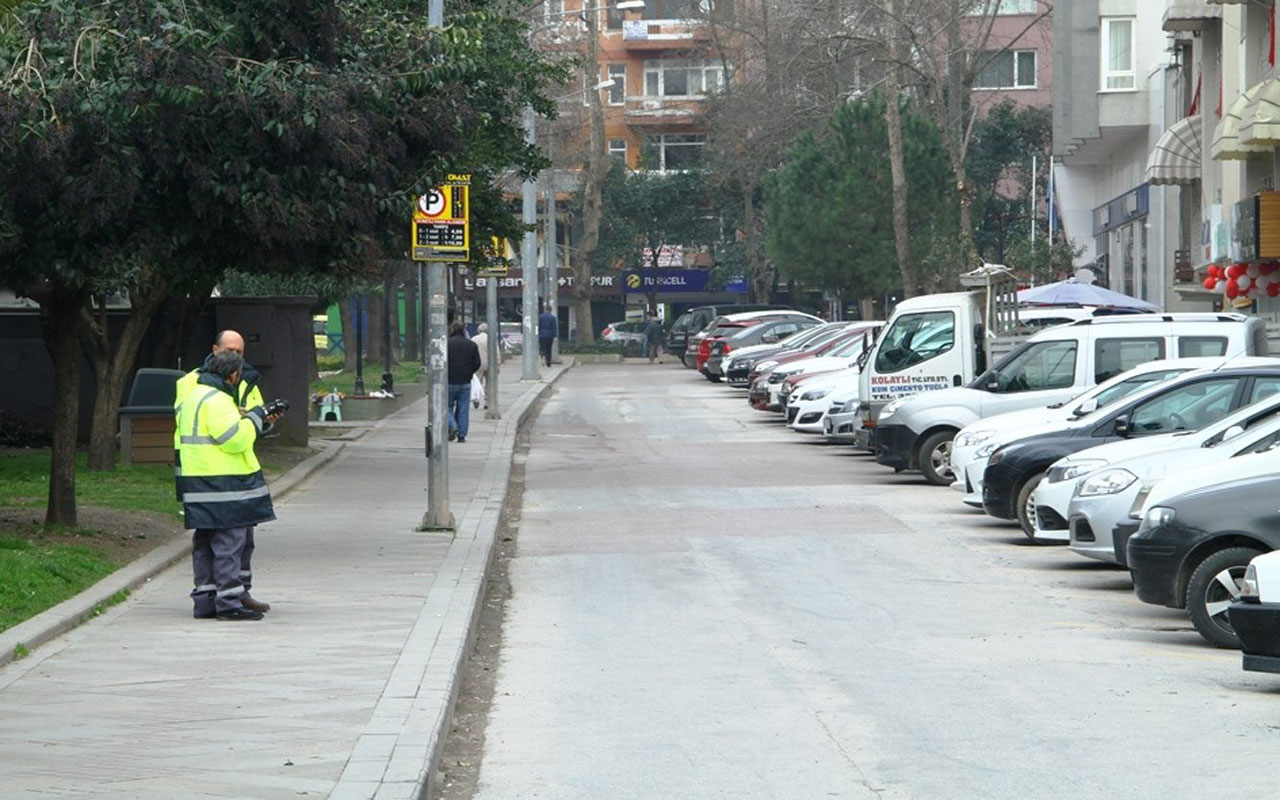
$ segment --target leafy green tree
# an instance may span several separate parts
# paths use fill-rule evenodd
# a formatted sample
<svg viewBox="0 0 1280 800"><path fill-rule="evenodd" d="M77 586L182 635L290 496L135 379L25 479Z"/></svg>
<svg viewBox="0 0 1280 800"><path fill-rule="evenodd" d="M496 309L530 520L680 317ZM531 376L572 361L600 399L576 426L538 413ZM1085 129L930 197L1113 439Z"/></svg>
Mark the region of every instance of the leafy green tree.
<svg viewBox="0 0 1280 800"><path fill-rule="evenodd" d="M806 284L852 298L876 297L900 284L891 215L892 188L883 97L874 95L836 108L823 138L804 134L789 151L785 161L766 186L767 251L784 275ZM907 105L902 110L904 157L912 201L911 228L912 263L919 263L925 280L935 280L951 268L937 243L956 236L956 205L951 194L950 168L936 128Z"/></svg>
<svg viewBox="0 0 1280 800"><path fill-rule="evenodd" d="M711 209L703 174L697 171L643 171L629 172L619 165L614 165L606 176L602 189L604 215L601 226L599 243L595 253L595 269L635 268L658 269L661 246L710 247L718 237L718 220ZM656 292L649 292L649 307L656 307Z"/></svg>
<svg viewBox="0 0 1280 800"><path fill-rule="evenodd" d="M1046 108L1016 106L1005 100L976 121L969 154L968 174L972 180L975 218L979 221L974 235L979 254L987 261L1004 264L1006 243L1024 237L1030 223L1029 191L1032 178L1043 187L1049 168L1049 147L1051 143L1051 110ZM1031 174L1032 159L1038 159L1036 175Z"/></svg>
<svg viewBox="0 0 1280 800"><path fill-rule="evenodd" d="M48 522L75 524L74 458L79 339L88 339L99 381L90 456L95 467L111 466L115 413L142 334L164 298L210 285L229 267L277 273L350 274L406 250L410 202L449 171L471 171L478 186L509 168L531 173L543 163L514 123L526 101L545 114L555 112L541 91L563 75L527 47L524 26L490 2L462 3L443 32L427 29L422 4L405 0L116 0L49 0L19 6L0 36L0 283L40 302L47 341L55 366L55 405ZM112 292L128 295L134 311L123 335L114 343L95 327L89 299ZM479 209L496 208L481 189Z"/></svg>

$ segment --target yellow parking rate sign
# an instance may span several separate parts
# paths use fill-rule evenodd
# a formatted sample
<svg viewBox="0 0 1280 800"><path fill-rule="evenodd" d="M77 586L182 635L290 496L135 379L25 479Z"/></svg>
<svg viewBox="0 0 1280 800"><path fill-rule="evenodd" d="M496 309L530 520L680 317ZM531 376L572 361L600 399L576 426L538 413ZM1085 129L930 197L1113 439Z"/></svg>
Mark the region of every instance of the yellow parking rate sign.
<svg viewBox="0 0 1280 800"><path fill-rule="evenodd" d="M470 174L450 174L445 182L418 198L414 208L412 230L412 259L422 261L463 262L470 261L469 210L469 196Z"/></svg>

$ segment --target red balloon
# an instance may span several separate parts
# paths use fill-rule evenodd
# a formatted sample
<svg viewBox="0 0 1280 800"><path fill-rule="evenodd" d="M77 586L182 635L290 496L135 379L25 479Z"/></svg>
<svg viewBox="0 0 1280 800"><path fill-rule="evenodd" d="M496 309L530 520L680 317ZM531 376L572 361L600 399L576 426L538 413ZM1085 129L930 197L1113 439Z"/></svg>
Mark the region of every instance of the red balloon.
<svg viewBox="0 0 1280 800"><path fill-rule="evenodd" d="M1237 297L1239 293L1239 288L1236 282L1232 281L1228 281L1226 284L1225 293L1227 297L1233 299Z"/></svg>
<svg viewBox="0 0 1280 800"><path fill-rule="evenodd" d="M1225 274L1227 278L1233 281L1238 278L1242 271L1238 266L1232 265L1225 270Z"/></svg>
<svg viewBox="0 0 1280 800"><path fill-rule="evenodd" d="M1267 286L1266 290L1268 297L1275 297L1280 294L1280 284L1272 283Z"/></svg>
<svg viewBox="0 0 1280 800"><path fill-rule="evenodd" d="M1223 268L1219 265L1211 265L1207 268L1206 273L1209 277L1220 278L1224 276Z"/></svg>
<svg viewBox="0 0 1280 800"><path fill-rule="evenodd" d="M1206 290L1212 290L1216 287L1217 280L1215 277L1211 276L1204 279L1203 285Z"/></svg>
<svg viewBox="0 0 1280 800"><path fill-rule="evenodd" d="M1263 275L1267 275L1273 272L1276 268L1275 262L1267 262L1259 265L1259 273Z"/></svg>

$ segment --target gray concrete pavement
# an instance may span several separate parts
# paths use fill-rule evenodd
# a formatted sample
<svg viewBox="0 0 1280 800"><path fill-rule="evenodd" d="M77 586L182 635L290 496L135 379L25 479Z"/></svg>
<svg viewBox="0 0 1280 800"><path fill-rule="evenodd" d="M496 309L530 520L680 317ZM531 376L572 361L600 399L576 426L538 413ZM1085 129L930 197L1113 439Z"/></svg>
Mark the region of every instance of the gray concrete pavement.
<svg viewBox="0 0 1280 800"><path fill-rule="evenodd" d="M458 522L456 534L414 532L425 510L426 463L422 444L425 407L421 402L384 421L276 505L279 521L259 528L254 594L274 606L264 621L239 623L191 619L189 566L185 560L143 584L128 602L34 650L29 657L0 668L0 798L87 796L113 798L417 798L425 788L447 716L505 492L516 430L535 398L561 373L558 367L538 383L502 382L504 419L490 422L473 413L468 441L450 448L450 502Z"/></svg>
<svg viewBox="0 0 1280 800"><path fill-rule="evenodd" d="M1146 606L1133 597L1126 573L1055 548L1030 546L1020 530L964 508L955 492L893 473L847 448L825 447L746 407L741 395L680 368L587 365L566 376L533 427L497 680L479 775L480 799L781 798L1152 798L1273 794L1270 755L1280 703L1280 679L1241 672L1239 654L1204 647L1182 612Z"/></svg>

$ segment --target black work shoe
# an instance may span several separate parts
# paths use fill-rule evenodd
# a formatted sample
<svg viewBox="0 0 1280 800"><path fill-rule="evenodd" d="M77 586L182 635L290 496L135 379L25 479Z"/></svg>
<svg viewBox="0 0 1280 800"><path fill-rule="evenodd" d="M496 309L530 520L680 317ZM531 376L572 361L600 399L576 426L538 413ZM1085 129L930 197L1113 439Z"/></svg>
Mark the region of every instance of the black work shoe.
<svg viewBox="0 0 1280 800"><path fill-rule="evenodd" d="M259 611L255 611L244 607L240 607L217 612L217 619L222 620L240 621L243 620L260 620L264 618L264 614Z"/></svg>
<svg viewBox="0 0 1280 800"><path fill-rule="evenodd" d="M243 607L253 611L264 613L268 612L271 608L270 604L265 602L259 601L247 595L242 595L241 602Z"/></svg>
<svg viewBox="0 0 1280 800"><path fill-rule="evenodd" d="M193 618L198 619L212 619L217 615L213 612L193 612Z"/></svg>
<svg viewBox="0 0 1280 800"><path fill-rule="evenodd" d="M459 443L463 443L466 441L466 437L461 435L459 435L456 440Z"/></svg>
<svg viewBox="0 0 1280 800"><path fill-rule="evenodd" d="M448 441L455 441L458 437L458 433L456 429L451 428L448 433Z"/></svg>

